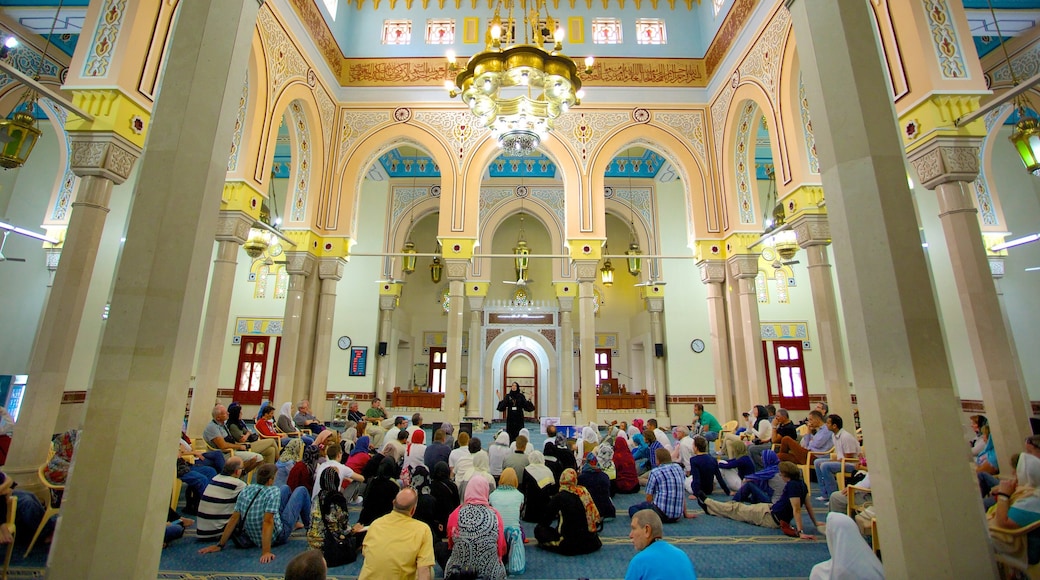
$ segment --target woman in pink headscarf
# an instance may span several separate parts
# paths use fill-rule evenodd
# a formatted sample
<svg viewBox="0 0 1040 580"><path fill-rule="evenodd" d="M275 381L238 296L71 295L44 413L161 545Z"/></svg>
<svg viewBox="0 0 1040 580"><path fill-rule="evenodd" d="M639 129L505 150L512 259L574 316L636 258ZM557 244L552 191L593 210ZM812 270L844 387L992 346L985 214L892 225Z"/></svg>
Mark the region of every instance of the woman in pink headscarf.
<svg viewBox="0 0 1040 580"><path fill-rule="evenodd" d="M448 520L447 537L451 555L443 569L445 578L463 574L491 580L505 580L506 574L502 559L507 552L503 521L499 512L489 505L490 486L484 478L477 477L470 480L466 488L463 504L452 513Z"/></svg>

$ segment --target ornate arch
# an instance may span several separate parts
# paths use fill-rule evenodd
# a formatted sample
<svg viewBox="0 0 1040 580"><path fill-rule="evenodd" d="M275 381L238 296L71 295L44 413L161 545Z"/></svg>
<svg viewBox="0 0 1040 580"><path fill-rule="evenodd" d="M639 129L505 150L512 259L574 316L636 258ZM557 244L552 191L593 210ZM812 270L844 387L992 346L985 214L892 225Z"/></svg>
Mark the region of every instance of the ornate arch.
<svg viewBox="0 0 1040 580"><path fill-rule="evenodd" d="M784 148L791 168L789 179L777 182L778 194L781 198L793 188L808 183L820 183L819 163L804 85L801 78L801 70L792 29L785 47L778 86L778 106L780 122L784 128L784 134L787 141Z"/></svg>
<svg viewBox="0 0 1040 580"><path fill-rule="evenodd" d="M757 180L751 179L749 158L753 160L754 128L761 117L766 117L771 148L774 160L782 159L782 138L778 133L778 116L759 85L752 83L747 83L739 86L734 92L723 130L724 142L731 145L722 149L720 167L720 185L722 191L734 191L736 196L728 208L728 217L734 229L761 229L761 208L757 208Z"/></svg>
<svg viewBox="0 0 1040 580"><path fill-rule="evenodd" d="M547 406L545 415L560 410L560 400L561 392L559 374L560 357L554 345L541 333L522 328L505 330L486 343L482 375L484 379L481 390L481 400L480 407L484 417L492 417L494 398L493 393L488 393L489 387L493 389L496 385L501 383L504 371L503 363L506 353L500 352L507 342L517 337L522 337L537 344L540 352L531 352L536 356L539 367L546 381L539 381L539 401L545 401ZM562 359L570 361L569 354ZM475 396L470 391L469 396ZM533 349L528 348L529 353ZM536 410L541 414L541 410Z"/></svg>
<svg viewBox="0 0 1040 580"><path fill-rule="evenodd" d="M320 115L311 89L306 83L293 82L274 100L266 126L271 128L265 142L262 167L264 176L259 185L266 190L268 185L277 141L276 137L279 118L287 114L292 126L289 131L293 152L293 162L289 192L286 200L282 200L286 225L297 229L315 226L318 203L317 196L308 195L311 190L321 191L324 180L324 169L327 156L320 129Z"/></svg>
<svg viewBox="0 0 1040 580"><path fill-rule="evenodd" d="M444 142L427 126L413 122L405 121L379 127L359 137L351 145L349 152L343 152L344 163L334 174L328 197L322 199L318 212L318 226L336 235L341 235L356 240L358 212L361 187L368 169L383 153L404 144L409 144L423 150L430 155L440 170L440 224L444 221L444 205L447 192L453 192L457 187L456 175L452 158Z"/></svg>
<svg viewBox="0 0 1040 580"><path fill-rule="evenodd" d="M259 188L263 180L263 166L261 162L261 145L267 139L258 139L268 122L269 95L266 88L268 80L266 56L259 34L253 36L245 82L240 99L240 106L227 168L229 178L234 177L246 178L251 176L250 180Z"/></svg>
<svg viewBox="0 0 1040 580"><path fill-rule="evenodd" d="M558 214L541 199L529 196L525 198L524 214L532 217L540 223L550 235L550 251L537 253L563 253L566 242L564 225ZM514 197L500 200L488 209L487 215L482 216L478 234L480 247L490 249L495 235L499 228L506 219L520 212L519 197L514 194ZM490 275L490 258L480 258L480 254L475 254L470 273L477 279ZM552 268L554 280L564 279L570 276L570 260L554 258Z"/></svg>

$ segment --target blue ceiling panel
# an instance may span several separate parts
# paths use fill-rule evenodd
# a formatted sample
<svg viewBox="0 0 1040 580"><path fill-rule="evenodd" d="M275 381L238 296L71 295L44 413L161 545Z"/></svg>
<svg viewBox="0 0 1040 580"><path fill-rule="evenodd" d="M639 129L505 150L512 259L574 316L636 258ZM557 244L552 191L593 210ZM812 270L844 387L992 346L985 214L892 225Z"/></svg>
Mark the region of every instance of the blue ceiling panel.
<svg viewBox="0 0 1040 580"><path fill-rule="evenodd" d="M604 176L611 178L654 178L666 161L662 156L648 149L643 149L641 155L617 155L608 166Z"/></svg>

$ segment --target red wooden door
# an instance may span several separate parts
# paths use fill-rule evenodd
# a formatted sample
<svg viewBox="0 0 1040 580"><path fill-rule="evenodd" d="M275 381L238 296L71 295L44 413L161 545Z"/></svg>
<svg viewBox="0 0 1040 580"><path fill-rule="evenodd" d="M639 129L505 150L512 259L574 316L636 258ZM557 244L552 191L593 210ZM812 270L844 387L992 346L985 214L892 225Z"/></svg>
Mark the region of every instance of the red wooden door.
<svg viewBox="0 0 1040 580"><path fill-rule="evenodd" d="M776 369L778 397L780 407L790 410L806 410L810 409L809 399L807 391L802 343L798 341L773 341L772 344Z"/></svg>
<svg viewBox="0 0 1040 580"><path fill-rule="evenodd" d="M266 372L268 348L270 337L264 336L247 336L241 338L234 399L244 405L249 404L261 404L264 393L264 377Z"/></svg>

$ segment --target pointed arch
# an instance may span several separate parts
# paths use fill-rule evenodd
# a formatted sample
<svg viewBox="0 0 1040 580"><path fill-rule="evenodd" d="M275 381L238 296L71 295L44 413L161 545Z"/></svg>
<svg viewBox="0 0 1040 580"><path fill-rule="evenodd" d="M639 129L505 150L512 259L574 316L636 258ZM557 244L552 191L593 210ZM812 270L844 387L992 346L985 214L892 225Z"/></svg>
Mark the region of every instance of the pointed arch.
<svg viewBox="0 0 1040 580"><path fill-rule="evenodd" d="M722 192L733 191L736 198L726 203L732 230L760 231L762 227L761 217L762 211L757 206L758 193L756 180L747 178L749 159L753 160L753 148L747 146L752 127L744 125L752 122L756 123L759 118L766 117L771 150L774 160L782 160L782 141L777 129L778 115L773 109L767 96L759 85L749 82L740 85L735 91L727 112L723 133L724 141L728 146L723 147L720 168L720 185ZM739 137L740 132L745 136Z"/></svg>
<svg viewBox="0 0 1040 580"><path fill-rule="evenodd" d="M270 169L273 163L277 141L278 120L287 114L289 119L294 125L289 131L293 152L293 162L289 193L282 202L282 214L286 222L296 229L315 226L318 203L318 195L309 192L321 192L327 155L321 130L320 116L311 88L302 82L293 82L288 85L274 101L267 124L271 132L266 139L262 165L264 176L260 183L262 191L266 192L270 179Z"/></svg>

